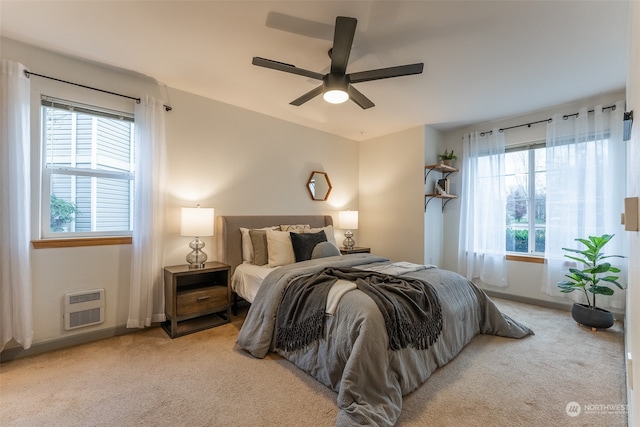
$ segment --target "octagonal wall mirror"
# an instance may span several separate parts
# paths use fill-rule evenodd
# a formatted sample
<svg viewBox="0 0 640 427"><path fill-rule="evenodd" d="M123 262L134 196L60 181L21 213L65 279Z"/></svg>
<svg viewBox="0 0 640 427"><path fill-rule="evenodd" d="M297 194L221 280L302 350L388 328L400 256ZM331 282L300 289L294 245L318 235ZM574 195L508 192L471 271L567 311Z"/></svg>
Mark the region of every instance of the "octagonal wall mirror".
<svg viewBox="0 0 640 427"><path fill-rule="evenodd" d="M317 171L313 171L311 174L307 183L307 188L311 196L312 200L319 201L323 201L327 200L332 188L328 175L324 172Z"/></svg>

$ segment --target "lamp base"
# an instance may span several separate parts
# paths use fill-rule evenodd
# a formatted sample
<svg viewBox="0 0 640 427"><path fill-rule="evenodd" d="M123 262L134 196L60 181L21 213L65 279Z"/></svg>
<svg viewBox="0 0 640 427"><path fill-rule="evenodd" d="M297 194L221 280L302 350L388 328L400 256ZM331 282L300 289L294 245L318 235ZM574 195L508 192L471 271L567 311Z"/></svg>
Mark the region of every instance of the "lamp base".
<svg viewBox="0 0 640 427"><path fill-rule="evenodd" d="M346 237L343 243L344 248L348 251L351 251L355 245L355 240L352 238L353 234L351 230L347 230L345 233L345 237Z"/></svg>
<svg viewBox="0 0 640 427"><path fill-rule="evenodd" d="M189 265L189 269L195 269L204 268L204 265L207 259L207 254L201 249L205 247L205 243L197 237L189 244L189 247L193 249L186 257L186 260Z"/></svg>
<svg viewBox="0 0 640 427"><path fill-rule="evenodd" d="M188 268L191 269L203 269L205 267L205 263L204 262L202 263L189 264Z"/></svg>

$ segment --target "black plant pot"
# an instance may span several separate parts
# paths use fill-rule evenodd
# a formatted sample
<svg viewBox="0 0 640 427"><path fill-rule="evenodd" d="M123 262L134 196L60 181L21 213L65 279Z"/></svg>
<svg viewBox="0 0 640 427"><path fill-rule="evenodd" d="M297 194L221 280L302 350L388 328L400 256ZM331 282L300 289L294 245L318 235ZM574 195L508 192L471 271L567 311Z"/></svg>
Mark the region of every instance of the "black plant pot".
<svg viewBox="0 0 640 427"><path fill-rule="evenodd" d="M572 309L572 318L578 323L592 328L603 329L610 328L614 323L614 317L612 313L606 310L598 308L589 308L589 306L584 304L574 303Z"/></svg>

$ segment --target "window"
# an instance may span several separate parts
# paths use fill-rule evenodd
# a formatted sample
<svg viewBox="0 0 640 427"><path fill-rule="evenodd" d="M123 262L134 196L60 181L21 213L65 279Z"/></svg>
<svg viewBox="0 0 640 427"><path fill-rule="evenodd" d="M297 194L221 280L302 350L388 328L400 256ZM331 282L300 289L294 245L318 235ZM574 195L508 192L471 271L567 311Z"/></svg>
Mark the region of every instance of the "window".
<svg viewBox="0 0 640 427"><path fill-rule="evenodd" d="M134 165L134 123L132 115L47 97L42 97L43 175L42 232L43 238L119 235L129 235L132 230L132 220Z"/></svg>
<svg viewBox="0 0 640 427"><path fill-rule="evenodd" d="M545 250L546 196L546 151L544 143L519 148L507 149L505 153L505 186L507 195L506 210L506 251L513 252L543 255Z"/></svg>

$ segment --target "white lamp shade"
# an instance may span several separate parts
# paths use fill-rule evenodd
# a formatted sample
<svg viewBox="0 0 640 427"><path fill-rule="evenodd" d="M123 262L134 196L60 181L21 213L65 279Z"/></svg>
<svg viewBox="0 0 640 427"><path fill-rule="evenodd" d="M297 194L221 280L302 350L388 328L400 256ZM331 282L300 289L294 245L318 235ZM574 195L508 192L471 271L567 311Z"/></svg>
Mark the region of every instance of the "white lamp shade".
<svg viewBox="0 0 640 427"><path fill-rule="evenodd" d="M339 228L344 229L352 230L354 229L358 229L358 211L339 211Z"/></svg>
<svg viewBox="0 0 640 427"><path fill-rule="evenodd" d="M214 236L214 208L199 208L182 208L181 213L181 235L193 237Z"/></svg>

